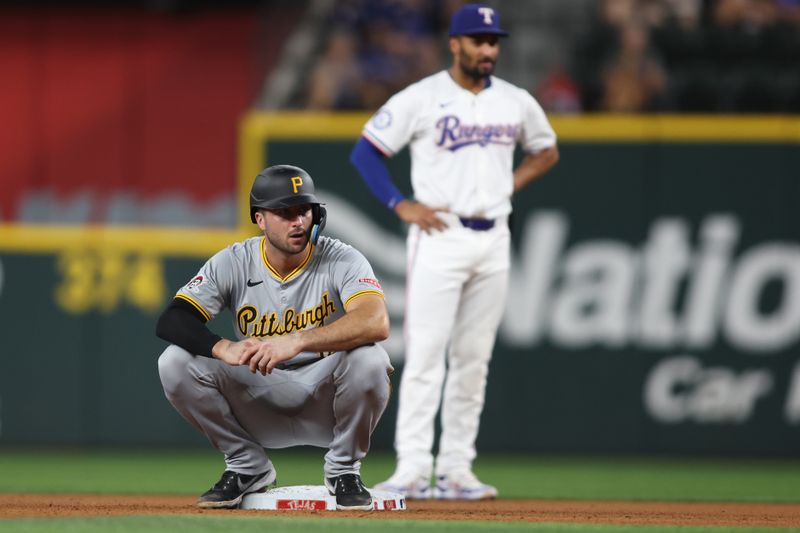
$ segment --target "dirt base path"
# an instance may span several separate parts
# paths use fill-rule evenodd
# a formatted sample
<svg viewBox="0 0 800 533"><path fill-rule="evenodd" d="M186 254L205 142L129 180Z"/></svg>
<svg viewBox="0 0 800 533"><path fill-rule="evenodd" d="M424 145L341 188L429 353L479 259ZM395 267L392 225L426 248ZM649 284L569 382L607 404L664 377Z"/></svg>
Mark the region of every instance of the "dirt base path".
<svg viewBox="0 0 800 533"><path fill-rule="evenodd" d="M0 518L90 516L112 516L154 514L218 514L246 516L281 513L315 517L359 517L372 519L473 520L520 522L557 522L607 524L778 527L800 527L800 504L652 502L530 500L502 500L475 502L409 501L407 511L393 512L335 512L224 510L211 511L194 508L195 497L189 496L162 496L66 494L0 494Z"/></svg>

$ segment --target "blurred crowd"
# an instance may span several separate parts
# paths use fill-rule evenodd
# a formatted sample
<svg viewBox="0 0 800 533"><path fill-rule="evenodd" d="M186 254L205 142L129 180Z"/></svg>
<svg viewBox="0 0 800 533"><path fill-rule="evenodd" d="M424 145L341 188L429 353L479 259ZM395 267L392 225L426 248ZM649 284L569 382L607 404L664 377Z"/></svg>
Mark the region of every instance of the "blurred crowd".
<svg viewBox="0 0 800 533"><path fill-rule="evenodd" d="M441 33L448 23L450 14L464 2L441 0L341 0L336 3L330 26L331 30L319 58L310 74L306 106L313 109L373 109L378 107L391 95L411 83L443 67Z"/></svg>
<svg viewBox="0 0 800 533"><path fill-rule="evenodd" d="M800 0L601 0L598 5L597 17L590 32L576 45L571 71L579 91L580 106L583 111L638 112L647 111L712 112L800 112Z"/></svg>
<svg viewBox="0 0 800 533"><path fill-rule="evenodd" d="M571 112L594 111L625 112L673 111L678 112L800 112L800 0L597 0L595 17L587 30L572 44L569 59L549 67L546 75L529 89L548 111ZM450 14L464 2L455 0L340 0L335 8L330 31L308 80L304 106L314 109L375 109L397 90L449 64L445 36ZM526 2L512 7L536 10L537 2ZM512 32L525 31L506 18Z"/></svg>

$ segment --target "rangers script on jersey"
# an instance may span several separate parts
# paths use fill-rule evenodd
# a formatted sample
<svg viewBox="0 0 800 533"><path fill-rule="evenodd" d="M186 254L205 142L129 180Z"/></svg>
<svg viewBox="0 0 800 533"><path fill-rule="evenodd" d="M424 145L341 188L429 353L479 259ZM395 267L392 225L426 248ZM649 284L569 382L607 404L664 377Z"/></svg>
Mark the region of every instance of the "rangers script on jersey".
<svg viewBox="0 0 800 533"><path fill-rule="evenodd" d="M513 154L517 141L527 153L535 153L556 145L556 136L541 107L528 92L496 77L488 77L488 86L476 94L458 85L446 70L420 80L393 96L366 124L362 134L387 156L392 156L408 143L411 151L411 178L416 200L432 207L445 208L458 215L470 217L498 218L511 213L510 199L513 191Z"/></svg>

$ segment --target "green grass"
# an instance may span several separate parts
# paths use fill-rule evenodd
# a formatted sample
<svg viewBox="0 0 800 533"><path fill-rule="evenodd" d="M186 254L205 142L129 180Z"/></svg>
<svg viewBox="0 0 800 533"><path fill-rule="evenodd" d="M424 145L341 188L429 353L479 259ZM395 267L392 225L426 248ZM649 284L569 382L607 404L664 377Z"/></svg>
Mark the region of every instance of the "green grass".
<svg viewBox="0 0 800 533"><path fill-rule="evenodd" d="M480 478L497 485L503 498L638 500L775 502L800 502L800 460L772 460L586 457L499 455L482 455L474 467ZM209 451L189 451L65 450L25 451L0 448L0 505L5 492L61 493L65 492L139 494L155 493L196 495L215 482L224 467L220 455ZM3 533L76 532L186 532L235 531L239 533L271 531L349 531L373 533L388 533L392 531L465 531L469 532L508 531L603 533L618 531L634 533L675 532L687 533L731 531L729 527L606 526L602 525L520 523L500 524L481 522L393 520L387 521L342 519L324 516L317 518L274 516L186 516L75 517L54 519L0 519L0 529ZM280 485L321 484L324 450L306 449L272 452ZM370 455L361 469L365 482L370 486L389 475L393 468L393 456L376 453ZM786 528L735 528L736 533L800 531Z"/></svg>
<svg viewBox="0 0 800 533"><path fill-rule="evenodd" d="M495 481L504 497L519 498L695 501L788 502L800 502L800 460L773 460L654 458L529 457L496 457L481 458L475 468L480 477Z"/></svg>
<svg viewBox="0 0 800 533"><path fill-rule="evenodd" d="M496 485L504 498L645 500L693 501L800 502L800 460L685 459L619 458L484 455L476 462L475 469L480 478ZM68 492L197 494L215 482L224 468L220 454L203 451L19 451L0 448L0 492ZM291 451L281 450L270 454L278 470L278 480L280 485L321 484L324 452L313 450ZM362 468L364 481L369 487L388 476L393 470L393 456L378 453L369 455Z"/></svg>

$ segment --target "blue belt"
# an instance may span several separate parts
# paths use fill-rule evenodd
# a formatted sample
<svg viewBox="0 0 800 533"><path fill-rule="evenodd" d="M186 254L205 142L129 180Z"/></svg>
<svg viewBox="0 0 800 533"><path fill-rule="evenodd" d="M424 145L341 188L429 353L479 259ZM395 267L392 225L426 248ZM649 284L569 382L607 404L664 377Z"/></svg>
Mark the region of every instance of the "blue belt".
<svg viewBox="0 0 800 533"><path fill-rule="evenodd" d="M495 224L495 219L473 218L459 217L460 223L465 227L477 231L486 231L493 228Z"/></svg>

